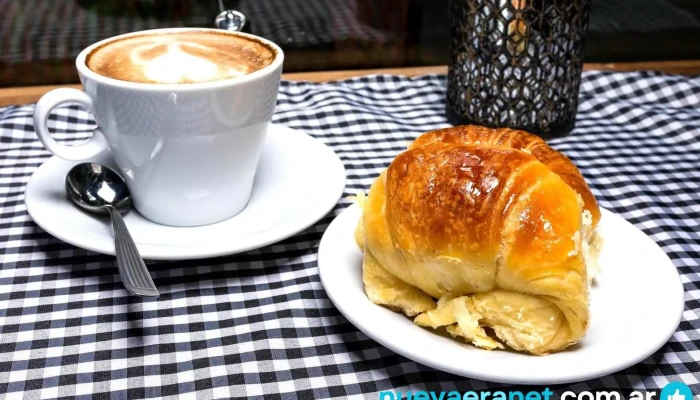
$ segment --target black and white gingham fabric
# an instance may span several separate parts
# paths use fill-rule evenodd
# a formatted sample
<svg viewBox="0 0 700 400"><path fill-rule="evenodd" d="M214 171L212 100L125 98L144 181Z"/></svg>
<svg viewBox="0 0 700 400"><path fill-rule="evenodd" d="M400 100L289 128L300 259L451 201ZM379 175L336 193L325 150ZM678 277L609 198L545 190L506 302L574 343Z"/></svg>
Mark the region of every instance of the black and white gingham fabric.
<svg viewBox="0 0 700 400"><path fill-rule="evenodd" d="M382 347L358 331L334 308L320 284L315 257L324 228L349 202L343 199L332 213L307 230L283 242L243 254L205 260L147 263L162 296L156 301L127 296L120 283L113 258L76 248L57 240L36 226L27 215L22 196L29 177L50 156L34 136L31 120L33 105L0 107L0 398L84 398L93 393L112 399L161 398L376 398L379 390L481 390L504 386L467 379L419 365ZM577 127L571 136L550 142L573 159L585 175L602 206L622 215L653 238L671 257L681 275L685 290L686 308L680 326L668 344L644 362L608 377L553 389L581 391L599 388L656 389L673 380L682 380L700 392L700 79L651 73L613 73L591 72L584 74ZM382 75L324 84L283 82L275 122L305 131L331 146L344 162L348 176L346 195L366 189L377 175L408 142L424 131L446 126L444 111L445 76L429 76L412 79ZM90 115L78 108L61 108L50 120L51 128L67 141L85 139L94 125Z"/></svg>
<svg viewBox="0 0 700 400"><path fill-rule="evenodd" d="M75 0L0 0L0 65L51 60L58 61L75 59L79 52L92 43L117 35L141 30L187 26L212 27L218 11L207 6L207 1L192 2L179 13L177 3L159 2L163 10L164 19L146 18L135 15L114 15L108 11L97 11L106 4L88 1L82 6ZM360 43L383 43L401 38L400 33L391 33L375 29L359 20L357 10L359 6L356 0L223 0L224 7L239 9L251 21L252 33L267 38L287 49L331 44L344 41L352 41ZM128 9L112 5L116 9ZM132 6L136 6L137 1L132 1ZM217 0L208 0L215 4Z"/></svg>
<svg viewBox="0 0 700 400"><path fill-rule="evenodd" d="M673 1L665 0L593 0L590 9L591 14L588 32L621 34L637 32L649 33L687 29L696 29L700 28L700 23L690 10L678 5Z"/></svg>
<svg viewBox="0 0 700 400"><path fill-rule="evenodd" d="M238 7L243 14L250 19L253 33L273 41L284 48L328 45L336 42L353 41L368 43L383 43L401 38L401 32L392 33L375 29L359 20L358 15L358 2L354 0L287 0L283 1L275 0L242 0Z"/></svg>

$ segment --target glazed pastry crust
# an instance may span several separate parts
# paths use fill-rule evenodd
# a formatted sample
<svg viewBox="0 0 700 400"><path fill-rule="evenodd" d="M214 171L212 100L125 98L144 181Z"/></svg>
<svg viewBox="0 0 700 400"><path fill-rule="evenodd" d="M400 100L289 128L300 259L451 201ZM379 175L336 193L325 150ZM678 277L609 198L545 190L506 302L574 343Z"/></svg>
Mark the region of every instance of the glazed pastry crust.
<svg viewBox="0 0 700 400"><path fill-rule="evenodd" d="M582 243L592 236L600 216L598 205L580 173L569 159L549 147L540 138L521 131L464 126L429 132L416 139L375 181L364 204L362 221L358 227L357 238L365 252L364 273L365 290L372 301L417 317L416 324L434 328L445 327L449 333L462 337L478 346L491 349L503 347L484 333L483 327L489 327L500 341L517 350L540 354L562 350L584 336L588 325L588 283ZM590 222L583 223L587 212Z"/></svg>

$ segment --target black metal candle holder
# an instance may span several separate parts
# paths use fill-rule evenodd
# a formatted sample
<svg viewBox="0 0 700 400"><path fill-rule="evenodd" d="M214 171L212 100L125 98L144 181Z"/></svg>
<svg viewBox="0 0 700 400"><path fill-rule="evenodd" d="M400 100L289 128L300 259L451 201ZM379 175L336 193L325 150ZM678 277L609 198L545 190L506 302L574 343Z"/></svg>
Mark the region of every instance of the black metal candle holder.
<svg viewBox="0 0 700 400"><path fill-rule="evenodd" d="M566 135L574 127L578 101L578 92L583 62L583 48L588 22L588 0L451 0L451 39L447 95L447 118L453 124L476 124L494 127L509 127L525 130L547 138Z"/></svg>

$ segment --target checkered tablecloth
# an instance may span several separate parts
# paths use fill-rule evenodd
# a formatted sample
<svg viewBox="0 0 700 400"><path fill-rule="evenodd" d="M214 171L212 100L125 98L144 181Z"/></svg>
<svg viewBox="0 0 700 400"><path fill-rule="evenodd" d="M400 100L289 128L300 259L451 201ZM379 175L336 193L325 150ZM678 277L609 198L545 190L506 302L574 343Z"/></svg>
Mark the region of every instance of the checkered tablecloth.
<svg viewBox="0 0 700 400"><path fill-rule="evenodd" d="M30 220L23 201L24 188L32 173L50 156L37 140L32 128L32 104L0 109L0 398L81 398L94 392L106 398L132 399L145 397L188 398L375 398L380 390L479 390L504 386L467 379L419 365L381 346L358 331L332 305L320 283L315 256L322 234L334 216L350 203L343 199L332 213L307 230L283 242L243 254L197 261L155 262L147 263L162 296L156 301L127 296L119 280L114 258L75 248L48 235ZM682 322L670 342L646 361L608 377L552 389L588 390L597 388L656 389L673 380L682 380L700 394L700 152L700 79L651 73L613 73L591 72L584 74L577 126L571 136L550 141L552 145L572 158L584 174L602 206L622 215L653 238L675 262L684 283L686 306ZM274 121L306 132L330 145L343 160L348 173L347 195L365 189L410 139L427 130L447 126L444 113L445 76L429 76L412 79L383 75L323 84L283 82ZM78 108L60 108L50 120L51 129L68 142L86 138L94 125L91 116Z"/></svg>
<svg viewBox="0 0 700 400"><path fill-rule="evenodd" d="M212 8L210 3L217 4L216 0L180 1L184 7L182 15L177 14L177 3L169 7L166 1L158 2L163 10L159 13L153 10L149 17L134 15L115 15L92 8L81 6L77 0L0 0L0 66L26 62L73 60L81 50L93 43L117 35L141 30L189 26L213 28L219 6ZM402 39L403 32L392 33L375 29L358 19L358 0L223 0L224 7L238 9L251 21L252 33L270 40L289 50L346 41L361 43L379 43ZM83 3L106 7L106 2L85 1ZM132 0L132 7L138 3ZM162 19L155 19L156 14Z"/></svg>

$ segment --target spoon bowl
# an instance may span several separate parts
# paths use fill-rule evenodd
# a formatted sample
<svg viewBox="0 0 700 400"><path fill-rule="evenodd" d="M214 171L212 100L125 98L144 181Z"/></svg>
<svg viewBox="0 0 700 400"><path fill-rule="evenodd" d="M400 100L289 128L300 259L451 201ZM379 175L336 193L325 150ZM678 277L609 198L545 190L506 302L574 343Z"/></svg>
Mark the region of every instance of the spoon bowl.
<svg viewBox="0 0 700 400"><path fill-rule="evenodd" d="M123 178L113 170L105 166L94 163L82 163L73 167L67 175L65 183L67 192L72 201L80 207L94 213L108 214L107 206L113 206L119 213L127 213L131 207L132 202L129 191Z"/></svg>

